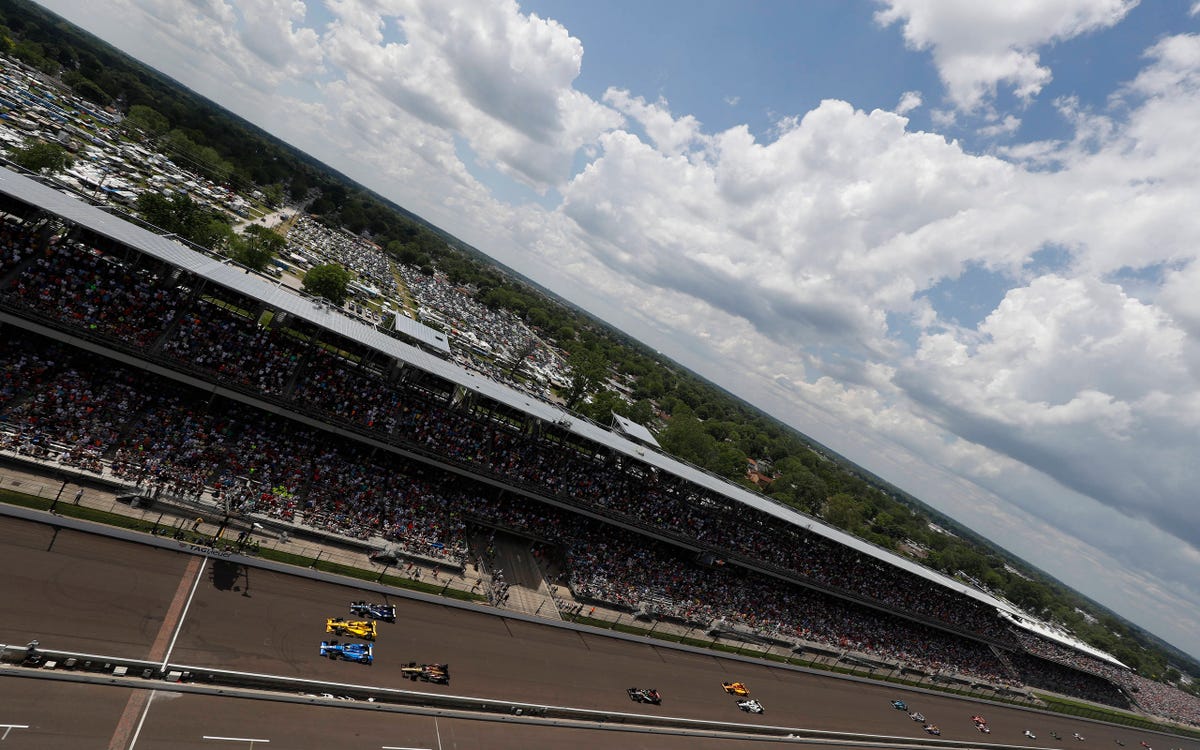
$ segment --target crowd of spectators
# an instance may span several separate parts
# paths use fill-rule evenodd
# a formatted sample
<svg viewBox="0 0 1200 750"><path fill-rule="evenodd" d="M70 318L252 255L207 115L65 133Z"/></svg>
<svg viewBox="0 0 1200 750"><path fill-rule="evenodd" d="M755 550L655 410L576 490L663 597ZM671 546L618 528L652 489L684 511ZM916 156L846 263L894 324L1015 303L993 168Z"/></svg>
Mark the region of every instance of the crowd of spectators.
<svg viewBox="0 0 1200 750"><path fill-rule="evenodd" d="M378 534L415 548L463 558L467 518L523 531L563 546L578 594L621 606L651 599L683 622L719 618L757 628L939 669L951 667L988 679L1003 679L1003 670L985 645L844 600L845 596L1017 647L1013 636L987 607L853 550L627 459L605 455L546 425L532 425L490 403L457 404L452 387L410 370L400 375L360 345L267 316L255 301L221 298L224 293L137 255L113 255L66 239L23 234L9 224L0 239L5 270L0 304L165 362L174 361L219 383L268 397L406 449L421 451L469 471L666 537L698 541L732 563L720 575L678 556L672 548L610 527L584 527L581 516L445 475L349 441L244 407L214 411L206 397L46 342L4 341L0 415L8 427L3 446L93 469L105 461L114 475L190 497L207 493L242 510L261 512L360 537ZM1195 699L1165 685L1133 683L1144 708L1186 718L1195 715ZM750 572L745 566L765 568L807 585L798 586Z"/></svg>
<svg viewBox="0 0 1200 750"><path fill-rule="evenodd" d="M570 588L580 597L626 609L651 600L661 615L703 627L720 618L784 638L797 638L892 659L929 670L963 672L994 681L1003 679L1002 668L986 645L759 574L730 567L715 573L665 545L521 496L501 495L461 478L448 477L417 464L372 455L370 451L252 409L231 409L208 403L202 394L42 341L27 347L9 340L3 348L6 399L0 417L10 430L3 446L13 448L31 439L58 448L84 442L108 460L112 475L177 495L223 499L235 510L263 514L361 538L378 535L459 560L466 558L467 522L519 531L559 546L567 563Z"/></svg>
<svg viewBox="0 0 1200 750"><path fill-rule="evenodd" d="M174 319L180 295L177 290L163 286L163 280L144 269L89 248L53 236L20 264L21 272L4 293L11 301L84 329L93 334L107 335L140 348L151 345Z"/></svg>
<svg viewBox="0 0 1200 750"><path fill-rule="evenodd" d="M1007 655L1008 661L1016 671L1021 681L1028 686L1052 691L1124 709L1129 708L1129 702L1122 691L1112 681L1091 673L1066 666L1030 653L1015 651Z"/></svg>
<svg viewBox="0 0 1200 750"><path fill-rule="evenodd" d="M198 301L178 322L171 334L163 343L162 352L193 367L213 372L219 378L261 393L282 394L308 347L294 337L282 334L278 328L265 327L233 308L226 307L214 301ZM245 345L239 348L214 346L213 342L238 340Z"/></svg>
<svg viewBox="0 0 1200 750"><path fill-rule="evenodd" d="M351 423L401 447L414 447L504 482L683 539L698 540L725 557L776 571L803 581L995 639L1008 637L993 610L950 590L925 584L899 569L798 526L748 509L734 500L632 462L604 457L596 448L527 429L520 415L506 415L486 403L474 403L470 409L451 408L451 384L394 382L365 358L345 356L356 344L345 340L332 347L310 344L317 332L295 330L292 323L264 325L253 300L222 299L220 289L197 290L180 279L173 284L167 268L156 269L146 256L118 257L70 241L49 245L0 292L1 301L114 340L145 355L173 359L191 371L202 370L212 379L257 395L284 396L300 409L339 423Z"/></svg>
<svg viewBox="0 0 1200 750"><path fill-rule="evenodd" d="M1121 687L1127 697L1133 700L1145 711L1180 722L1200 726L1200 699L1174 686L1145 678L1132 670L1038 636L1025 630L1016 629L1014 634L1023 649L1045 661L1054 663L1070 670L1090 674Z"/></svg>
<svg viewBox="0 0 1200 750"><path fill-rule="evenodd" d="M42 243L28 230L18 224L5 221L0 223L0 278L22 263L25 259L34 255L36 247Z"/></svg>
<svg viewBox="0 0 1200 750"><path fill-rule="evenodd" d="M369 241L339 229L332 229L304 215L300 215L288 230L286 252L314 258L323 263L336 263L353 272L360 281L373 287L382 295L391 296L395 295L397 287L390 260L380 247Z"/></svg>
<svg viewBox="0 0 1200 750"><path fill-rule="evenodd" d="M107 471L134 484L185 498L211 497L239 511L256 512L360 538L378 535L410 544L426 553L461 559L465 554L464 522L460 514L461 494L424 478L422 466L372 459L370 450L252 409L214 408L201 394L100 361L93 361L51 342L32 339L26 342L4 341L3 357L2 447L70 464L77 446L86 445L97 459L90 469Z"/></svg>

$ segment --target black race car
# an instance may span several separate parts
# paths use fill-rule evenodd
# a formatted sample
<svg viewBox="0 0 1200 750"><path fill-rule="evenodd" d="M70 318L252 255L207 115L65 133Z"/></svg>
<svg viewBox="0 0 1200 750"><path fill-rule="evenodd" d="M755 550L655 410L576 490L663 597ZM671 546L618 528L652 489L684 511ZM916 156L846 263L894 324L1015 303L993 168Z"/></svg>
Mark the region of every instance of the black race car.
<svg viewBox="0 0 1200 750"><path fill-rule="evenodd" d="M395 605L370 603L363 601L351 602L349 607L351 614L363 617L373 618L390 622L396 622L396 610Z"/></svg>
<svg viewBox="0 0 1200 750"><path fill-rule="evenodd" d="M644 689L632 687L627 689L627 693L630 699L637 703L646 703L656 705L660 705L662 701L660 693L655 689Z"/></svg>
<svg viewBox="0 0 1200 750"><path fill-rule="evenodd" d="M419 664L411 662L407 665L401 667L402 676L415 681L421 681L444 685L449 683L449 670L447 664Z"/></svg>

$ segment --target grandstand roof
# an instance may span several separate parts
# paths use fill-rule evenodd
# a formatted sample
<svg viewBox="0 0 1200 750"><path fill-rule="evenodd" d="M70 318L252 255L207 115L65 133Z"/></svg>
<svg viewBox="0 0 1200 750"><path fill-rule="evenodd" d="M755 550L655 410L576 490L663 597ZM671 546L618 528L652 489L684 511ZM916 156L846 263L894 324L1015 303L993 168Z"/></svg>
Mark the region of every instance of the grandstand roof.
<svg viewBox="0 0 1200 750"><path fill-rule="evenodd" d="M155 233L43 183L0 167L0 192L43 209L91 231L252 298L314 324L398 357L402 354L395 350L396 340L340 312L325 303L307 299L232 263L196 251L168 237ZM445 335L405 317L397 316L396 324L398 332L448 355L450 349Z"/></svg>
<svg viewBox="0 0 1200 750"><path fill-rule="evenodd" d="M1001 613L1013 624L1044 638L1127 670L1131 668L1110 654L1086 644L1077 638L1063 631L1018 610Z"/></svg>
<svg viewBox="0 0 1200 750"><path fill-rule="evenodd" d="M612 414L617 431L628 436L636 441L647 445L654 448L660 447L653 435L647 428L640 424L615 413Z"/></svg>
<svg viewBox="0 0 1200 750"><path fill-rule="evenodd" d="M38 182L0 167L0 192L39 207L104 236L185 269L378 350L513 409L557 425L586 440L626 456L783 521L799 527L1002 611L1016 612L1010 604L760 495L683 461L664 454L564 410L469 371L418 348L389 337L364 324L304 298L283 287L188 248ZM404 332L443 351L449 351L444 337L401 316L396 323L412 324Z"/></svg>

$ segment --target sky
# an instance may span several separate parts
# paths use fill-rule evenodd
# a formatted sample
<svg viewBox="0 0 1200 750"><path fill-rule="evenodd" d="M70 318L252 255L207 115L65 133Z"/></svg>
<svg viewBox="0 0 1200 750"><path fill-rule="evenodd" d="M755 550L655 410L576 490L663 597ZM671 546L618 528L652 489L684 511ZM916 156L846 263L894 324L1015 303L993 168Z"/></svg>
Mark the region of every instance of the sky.
<svg viewBox="0 0 1200 750"><path fill-rule="evenodd" d="M1014 0L997 4L967 0L528 0L41 0L52 10L445 229L880 475L1194 656L1200 655L1200 146L1200 0Z"/></svg>

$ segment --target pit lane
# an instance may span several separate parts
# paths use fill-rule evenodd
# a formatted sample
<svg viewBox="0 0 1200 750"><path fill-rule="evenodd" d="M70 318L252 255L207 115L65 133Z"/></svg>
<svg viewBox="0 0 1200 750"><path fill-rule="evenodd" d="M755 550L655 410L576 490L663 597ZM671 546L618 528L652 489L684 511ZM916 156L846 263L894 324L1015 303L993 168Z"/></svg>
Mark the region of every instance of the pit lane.
<svg viewBox="0 0 1200 750"><path fill-rule="evenodd" d="M636 642L397 597L398 623L380 623L375 666L329 661L316 655L326 616L347 614L348 601L377 597L355 588L248 567L213 575L221 563L211 562L196 589L174 645L171 662L292 677L619 712L920 738L928 736L886 701L900 696L942 726L942 739L967 744L988 743L1056 747L1050 729L1068 738L1077 730L1089 739L1069 746L1083 750L1111 749L1119 738L1130 748L1149 736L1151 744L1200 750L1200 743L1062 717L818 675L671 649L661 644ZM0 566L8 573L0 579L0 642L21 643L34 637L55 648L148 658L176 594L188 579L189 555L4 518L0 522ZM568 729L453 719L451 748L502 747L514 733L526 737L518 747L703 747L697 738L650 737L633 741L597 731ZM243 711L256 726L277 715L283 738L294 724L325 724L305 717L333 712L342 731L373 725L373 712L334 707L296 706L223 698L235 707L219 709L233 717ZM26 705L30 716L61 703L50 696L30 704L26 698L35 679L0 679L0 723L30 724L14 706ZM211 703L192 697L151 702L137 747L149 747L160 721L166 729ZM452 684L443 687L403 680L399 667L413 661L450 663ZM768 711L763 717L743 714L720 688L721 680L744 680ZM656 687L665 695L663 707L638 706L628 701L626 687ZM108 716L114 728L127 701L114 711L111 698L96 699L87 691L83 703L99 717ZM330 742L306 731L276 747L330 747ZM968 717L983 712L994 730L986 738L974 730ZM373 747L437 747L389 739ZM209 731L208 735L251 737L235 728ZM1040 738L1029 742L1021 734L1031 727ZM62 744L10 745L16 747L69 747ZM400 720L424 727L430 718ZM340 733L333 746L346 746L347 734ZM188 747L177 738L167 747Z"/></svg>

